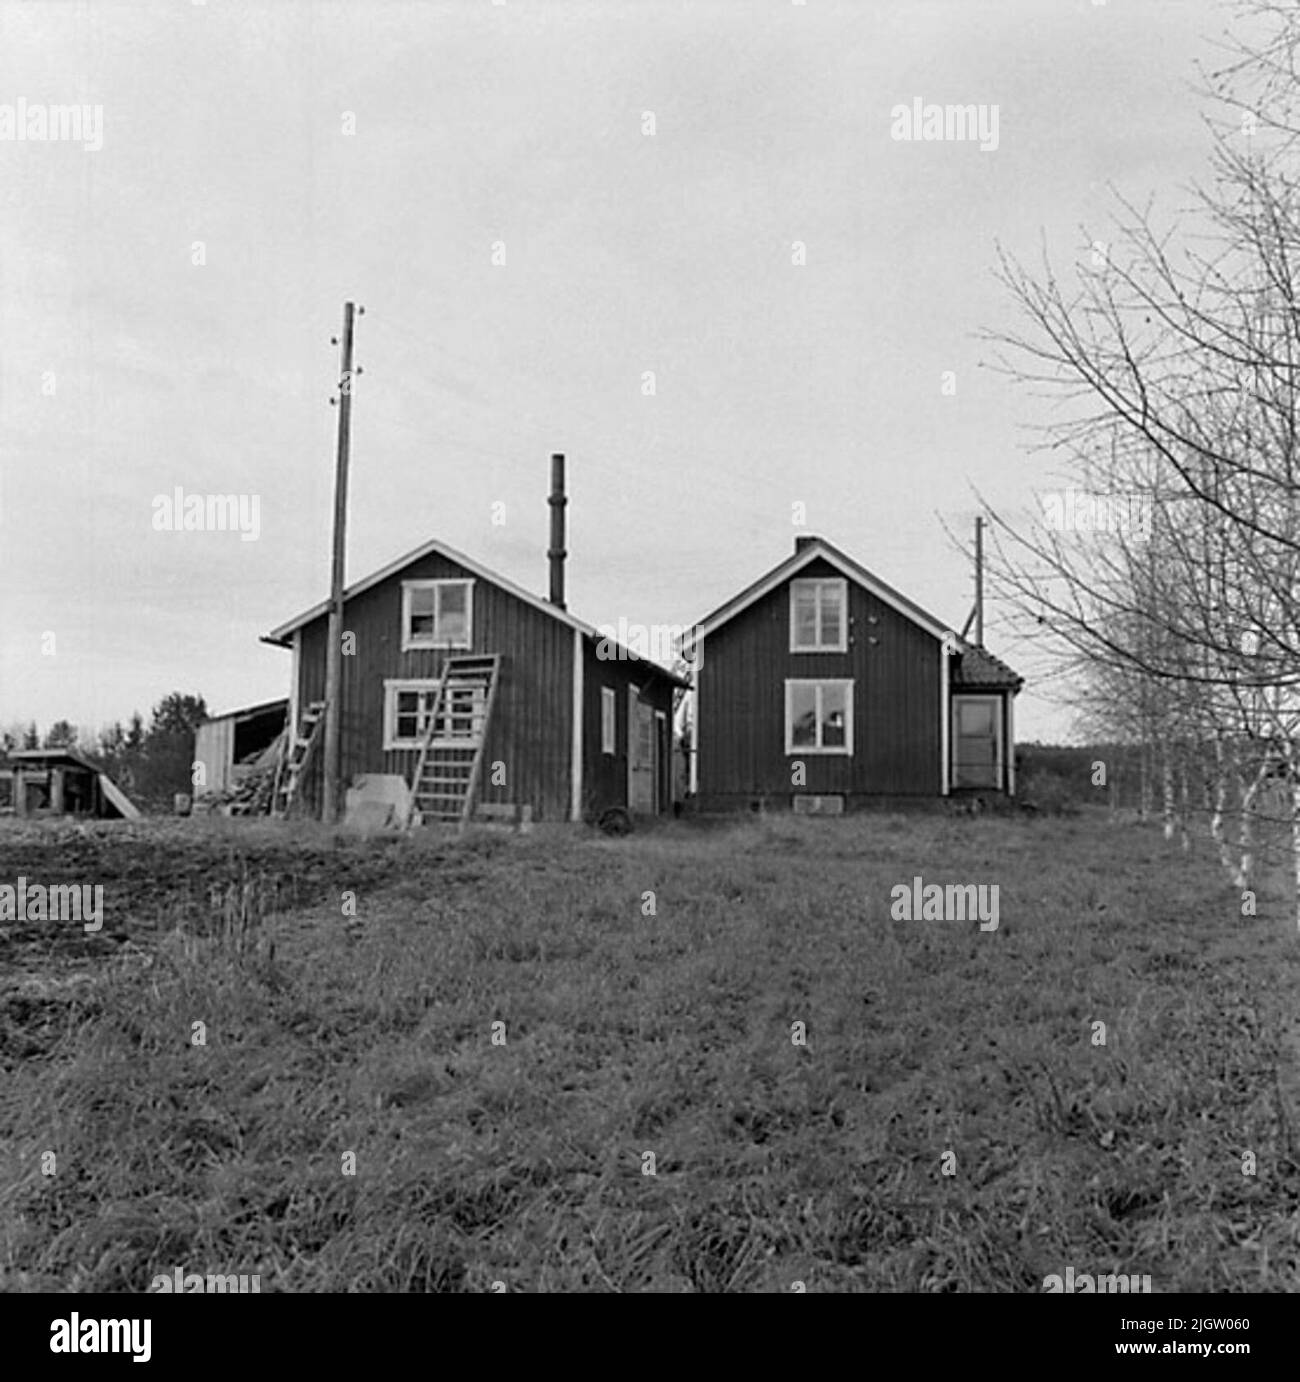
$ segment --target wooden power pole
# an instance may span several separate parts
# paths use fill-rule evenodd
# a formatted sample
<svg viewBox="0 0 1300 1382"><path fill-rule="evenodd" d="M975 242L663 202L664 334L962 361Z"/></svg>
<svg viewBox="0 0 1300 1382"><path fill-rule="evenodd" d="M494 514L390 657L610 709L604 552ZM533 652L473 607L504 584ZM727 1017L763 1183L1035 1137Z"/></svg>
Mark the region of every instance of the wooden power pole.
<svg viewBox="0 0 1300 1382"><path fill-rule="evenodd" d="M342 797L341 770L342 666L343 606L351 402L353 373L354 303L345 302L341 351L342 367L338 401L339 415L337 441L332 556L331 592L328 619L326 666L322 820L331 825L339 819Z"/></svg>
<svg viewBox="0 0 1300 1382"><path fill-rule="evenodd" d="M984 520L980 515L975 518L975 615L976 645L982 649L984 645L983 554L983 532Z"/></svg>

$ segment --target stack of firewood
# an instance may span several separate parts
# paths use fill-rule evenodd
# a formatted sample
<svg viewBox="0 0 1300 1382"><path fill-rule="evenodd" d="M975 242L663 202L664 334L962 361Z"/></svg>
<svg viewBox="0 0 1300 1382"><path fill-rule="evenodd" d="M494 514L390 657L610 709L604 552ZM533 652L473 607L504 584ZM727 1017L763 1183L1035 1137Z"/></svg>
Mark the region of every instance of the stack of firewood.
<svg viewBox="0 0 1300 1382"><path fill-rule="evenodd" d="M194 804L196 810L229 815L264 815L270 813L276 768L273 762L246 772L239 781L224 789L199 797Z"/></svg>

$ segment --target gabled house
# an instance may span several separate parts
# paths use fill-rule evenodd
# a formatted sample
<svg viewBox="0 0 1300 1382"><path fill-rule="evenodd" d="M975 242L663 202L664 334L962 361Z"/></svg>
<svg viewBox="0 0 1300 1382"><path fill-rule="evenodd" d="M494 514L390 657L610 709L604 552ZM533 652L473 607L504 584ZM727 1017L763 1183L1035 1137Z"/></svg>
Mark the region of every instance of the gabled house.
<svg viewBox="0 0 1300 1382"><path fill-rule="evenodd" d="M932 616L822 538L799 537L793 554L697 624L693 639L695 696L691 791L700 810L722 810L761 803L841 809L882 797L938 797L966 790L1015 794L1014 699L1024 680L984 649L963 640Z"/></svg>
<svg viewBox="0 0 1300 1382"><path fill-rule="evenodd" d="M564 602L563 534L552 533L549 600L533 594L441 542L433 539L345 590L341 747L343 786L373 789L400 805L413 797L422 818L467 819L478 809L528 808L534 821L594 820L615 806L642 815L672 809L672 699L684 680L612 640L568 612ZM286 621L262 639L293 651L289 702L289 744L307 746L319 736L325 692L328 601ZM304 747L300 798L312 812L320 812L322 754Z"/></svg>

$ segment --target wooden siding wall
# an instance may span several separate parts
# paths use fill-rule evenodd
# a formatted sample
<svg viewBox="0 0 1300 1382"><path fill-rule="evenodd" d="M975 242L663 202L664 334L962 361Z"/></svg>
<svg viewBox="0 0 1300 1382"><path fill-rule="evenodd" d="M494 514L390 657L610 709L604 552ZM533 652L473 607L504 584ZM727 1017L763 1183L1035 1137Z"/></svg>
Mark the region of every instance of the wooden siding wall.
<svg viewBox="0 0 1300 1382"><path fill-rule="evenodd" d="M940 694L940 644L936 638L850 580L847 653L789 653L789 582L778 588L705 638L700 681L701 703L699 797L704 810L739 806L759 798L788 799L797 792L870 796L938 795L941 791ZM785 679L850 678L854 681L854 751L853 756L785 753ZM840 576L829 563L818 561L801 571L798 578ZM791 765L797 760L805 763L805 787L791 787Z"/></svg>
<svg viewBox="0 0 1300 1382"><path fill-rule="evenodd" d="M571 756L573 630L568 626L436 555L430 555L346 603L343 626L356 635L356 653L342 658L344 710L341 731L344 782L362 773L401 774L409 783L418 752L383 750L385 679L437 679L446 653L431 648L402 652L402 582L407 580L473 578L473 648L457 652L503 655L480 787L480 801L531 804L537 820L567 820L569 811ZM302 629L301 705L324 698L326 618L322 617ZM318 752L304 792L313 812L320 812L320 756ZM492 785L492 763L505 763L505 785Z"/></svg>
<svg viewBox="0 0 1300 1382"><path fill-rule="evenodd" d="M649 674L643 663L597 658L597 642L585 639L586 655L584 666L584 818L594 818L610 807L628 805L629 742L629 687L635 684L640 688L640 699L667 714L671 730L673 687L664 677ZM601 687L615 690L616 724L614 755L603 754L601 746ZM658 784L661 811L671 809L671 792L665 800L664 788Z"/></svg>
<svg viewBox="0 0 1300 1382"><path fill-rule="evenodd" d="M196 786L194 790L196 797L224 790L230 783L235 731L235 721L232 716L221 719L209 721L199 726L195 736L195 759L204 765L206 781L202 787Z"/></svg>

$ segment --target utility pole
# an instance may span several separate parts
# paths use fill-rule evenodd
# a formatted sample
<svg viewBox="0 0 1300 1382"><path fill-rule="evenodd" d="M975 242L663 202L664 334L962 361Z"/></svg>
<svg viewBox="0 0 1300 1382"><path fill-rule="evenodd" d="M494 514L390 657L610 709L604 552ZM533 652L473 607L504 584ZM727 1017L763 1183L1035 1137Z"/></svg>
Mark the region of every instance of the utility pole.
<svg viewBox="0 0 1300 1382"><path fill-rule="evenodd" d="M975 518L975 618L976 646L983 648L984 644L983 562L983 530L984 520L980 515Z"/></svg>
<svg viewBox="0 0 1300 1382"><path fill-rule="evenodd" d="M353 371L354 303L347 301L344 306L344 322L341 349L342 369L337 402L339 410L336 461L331 588L327 633L322 818L325 823L334 824L339 818L342 795L341 776L342 663L343 605L351 401ZM339 344L337 336L331 342Z"/></svg>

